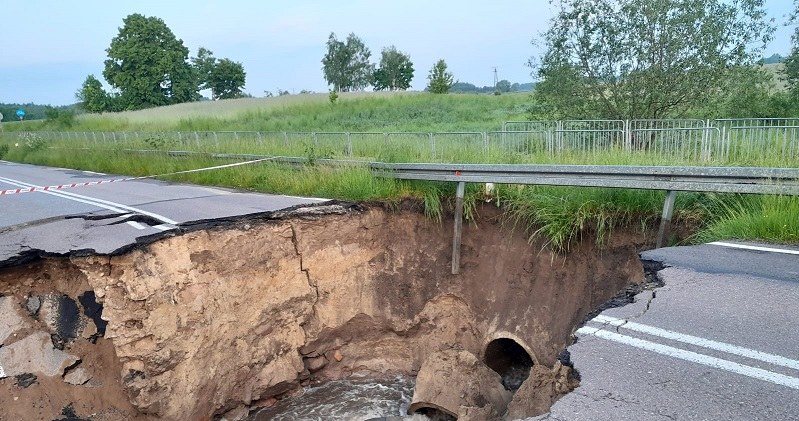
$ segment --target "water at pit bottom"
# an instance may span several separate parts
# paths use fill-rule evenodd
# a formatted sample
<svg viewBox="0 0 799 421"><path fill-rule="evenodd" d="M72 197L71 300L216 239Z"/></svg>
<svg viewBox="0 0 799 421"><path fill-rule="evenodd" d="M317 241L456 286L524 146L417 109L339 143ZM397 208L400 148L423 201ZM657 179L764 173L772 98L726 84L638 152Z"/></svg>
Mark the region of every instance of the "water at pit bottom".
<svg viewBox="0 0 799 421"><path fill-rule="evenodd" d="M275 406L261 410L247 418L251 421L325 421L330 420L353 421L364 421L374 419L425 421L429 419L422 415L407 416L406 412L411 402L415 379L408 377L398 377L390 380L346 380L332 381L318 386L306 388L301 395L281 400Z"/></svg>

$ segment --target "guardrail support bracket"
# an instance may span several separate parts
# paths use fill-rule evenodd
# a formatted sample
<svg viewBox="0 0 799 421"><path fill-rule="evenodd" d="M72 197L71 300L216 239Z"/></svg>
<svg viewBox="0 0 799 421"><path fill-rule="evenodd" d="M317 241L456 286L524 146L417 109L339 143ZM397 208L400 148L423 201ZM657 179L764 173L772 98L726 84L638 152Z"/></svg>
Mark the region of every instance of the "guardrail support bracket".
<svg viewBox="0 0 799 421"><path fill-rule="evenodd" d="M465 190L465 182L458 182L456 194L456 200L454 220L454 229L452 259L452 274L459 274L460 270L460 257L462 232L463 214L463 206Z"/></svg>
<svg viewBox="0 0 799 421"><path fill-rule="evenodd" d="M663 208L662 217L656 242L656 248L661 248L667 239L670 232L671 221L676 197L676 191L670 190L667 193Z"/></svg>

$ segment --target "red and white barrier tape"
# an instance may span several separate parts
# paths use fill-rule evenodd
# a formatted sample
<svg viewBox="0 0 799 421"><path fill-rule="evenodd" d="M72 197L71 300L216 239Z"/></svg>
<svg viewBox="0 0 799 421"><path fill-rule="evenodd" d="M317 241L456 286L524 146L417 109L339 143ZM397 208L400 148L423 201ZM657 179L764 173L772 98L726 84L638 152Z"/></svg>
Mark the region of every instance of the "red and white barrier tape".
<svg viewBox="0 0 799 421"><path fill-rule="evenodd" d="M261 159L236 163L210 167L181 171L170 173L156 175L136 177L103 180L86 182L47 186L42 186L22 188L4 190L0 190L0 196L35 192L59 190L77 187L98 185L118 182L138 180L152 178L189 173L198 172L231 167L256 163L274 159L272 158Z"/></svg>

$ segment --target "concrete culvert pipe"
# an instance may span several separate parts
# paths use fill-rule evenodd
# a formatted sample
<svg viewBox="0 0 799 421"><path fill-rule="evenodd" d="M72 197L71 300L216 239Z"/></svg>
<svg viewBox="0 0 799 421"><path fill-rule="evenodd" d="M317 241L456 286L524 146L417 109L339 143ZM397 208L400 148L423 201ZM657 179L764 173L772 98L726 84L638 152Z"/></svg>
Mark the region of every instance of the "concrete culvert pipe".
<svg viewBox="0 0 799 421"><path fill-rule="evenodd" d="M525 349L514 340L506 338L499 338L488 343L484 355L484 361L486 365L501 376L503 386L510 391L517 391L528 377L534 363L532 359Z"/></svg>

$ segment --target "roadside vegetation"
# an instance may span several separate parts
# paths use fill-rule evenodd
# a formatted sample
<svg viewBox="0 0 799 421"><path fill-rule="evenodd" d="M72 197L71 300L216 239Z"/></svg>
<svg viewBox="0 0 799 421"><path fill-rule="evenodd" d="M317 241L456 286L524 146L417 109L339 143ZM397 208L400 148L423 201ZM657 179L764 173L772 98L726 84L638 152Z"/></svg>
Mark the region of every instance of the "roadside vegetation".
<svg viewBox="0 0 799 421"><path fill-rule="evenodd" d="M383 49L379 67L370 62L371 53L354 33L341 42L331 33L322 65L331 93L177 103L186 98L152 98L112 109L137 109L133 111L75 115L52 113L47 120L2 124L0 154L13 161L132 175L164 174L221 163L199 153L237 153L307 157L310 164L300 168L264 163L160 178L273 193L395 203L410 197L421 201L429 217L441 220L454 198L454 183L410 182L378 178L361 166L332 167L317 164L318 159L337 158L399 162L557 163L561 164L798 166L792 154L749 153L719 161L648 150L594 149L554 155L546 151L525 149L529 139L475 137L468 134L427 138L427 132L494 132L509 120L782 117L799 113L799 50L796 45L782 66L757 63L774 29L759 0L727 2L720 0L643 2L627 0L565 1L543 38L544 54L529 61L539 81L532 94L512 93L505 82L488 95L446 93L459 85L442 59L428 72L428 93L390 92L407 89L414 73L410 55L391 46ZM479 201L491 201L506 210L506 224L547 239L554 249L564 250L590 233L600 245L614 229L633 226L651 230L659 219L665 193L618 189L500 186L488 194L480 185L469 185L466 197L466 217L473 217ZM798 198L679 193L675 221L696 230L689 242L732 238L799 243ZM181 44L182 60L174 65L195 75L184 94L194 100L201 86L225 93L229 85L213 88L214 65L220 64L207 49L191 60ZM157 30L172 35L160 20L138 16L126 24L131 31ZM199 154L175 158L164 153L171 150L192 150ZM98 83L88 81L84 106ZM138 97L121 89L119 101ZM369 86L389 92L358 92ZM122 29L111 47L125 39ZM157 151L143 155L129 149ZM49 136L47 130L71 133ZM158 104L174 104L156 108L139 109ZM82 132L106 132L91 137ZM235 83L233 97L242 93ZM323 132L350 132L351 136Z"/></svg>

